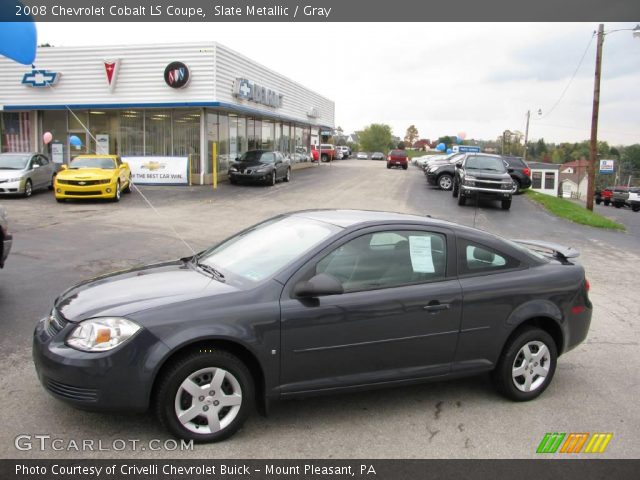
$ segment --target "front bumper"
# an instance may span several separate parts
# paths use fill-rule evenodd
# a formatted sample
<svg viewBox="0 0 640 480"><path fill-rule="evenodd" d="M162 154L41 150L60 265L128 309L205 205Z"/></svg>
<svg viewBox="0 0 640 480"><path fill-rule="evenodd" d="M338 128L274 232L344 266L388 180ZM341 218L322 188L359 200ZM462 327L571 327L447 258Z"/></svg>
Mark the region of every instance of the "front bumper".
<svg viewBox="0 0 640 480"><path fill-rule="evenodd" d="M3 195L9 194L20 195L24 194L25 182L23 178L21 180L13 182L4 182L0 183L0 194L5 194Z"/></svg>
<svg viewBox="0 0 640 480"><path fill-rule="evenodd" d="M229 178L235 180L239 182L258 183L266 182L271 179L272 172L259 172L248 174L243 173L239 172L229 172Z"/></svg>
<svg viewBox="0 0 640 480"><path fill-rule="evenodd" d="M436 172L430 172L426 171L425 174L426 177L429 184L436 185L438 176L437 176Z"/></svg>
<svg viewBox="0 0 640 480"><path fill-rule="evenodd" d="M9 233L3 240L2 250L2 254L0 260L0 268L3 268L6 260L11 250L12 244L12 237Z"/></svg>
<svg viewBox="0 0 640 480"><path fill-rule="evenodd" d="M33 338L33 359L39 380L48 392L55 397L78 408L89 410L130 412L135 411L144 411L148 408L154 376L161 359L168 355L168 348L147 330L143 329L132 339L111 351L98 353L83 352L67 346L64 341L77 324L67 322L58 332L44 319L37 323Z"/></svg>
<svg viewBox="0 0 640 480"><path fill-rule="evenodd" d="M503 200L511 199L512 195L511 190L496 189L492 189L480 187L462 185L459 187L461 192L464 196L471 197L491 198Z"/></svg>
<svg viewBox="0 0 640 480"><path fill-rule="evenodd" d="M76 199L80 198L95 199L111 199L115 196L116 182L111 182L107 184L89 185L82 186L76 185L62 184L56 181L54 187L55 195L56 199Z"/></svg>

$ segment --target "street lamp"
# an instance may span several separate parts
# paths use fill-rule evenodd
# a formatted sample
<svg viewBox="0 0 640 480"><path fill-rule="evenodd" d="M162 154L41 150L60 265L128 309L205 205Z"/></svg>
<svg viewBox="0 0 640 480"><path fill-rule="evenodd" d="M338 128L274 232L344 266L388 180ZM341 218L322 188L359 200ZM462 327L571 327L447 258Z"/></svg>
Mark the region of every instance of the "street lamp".
<svg viewBox="0 0 640 480"><path fill-rule="evenodd" d="M598 31L593 33L597 36L596 60L595 71L593 105L590 144L590 167L588 171L588 180L586 206L587 209L592 211L593 207L595 190L595 173L598 161L597 134L599 106L602 54L602 48L605 35L620 31L632 31L633 38L640 38L640 23L634 29L618 29L604 32L604 24L599 24Z"/></svg>

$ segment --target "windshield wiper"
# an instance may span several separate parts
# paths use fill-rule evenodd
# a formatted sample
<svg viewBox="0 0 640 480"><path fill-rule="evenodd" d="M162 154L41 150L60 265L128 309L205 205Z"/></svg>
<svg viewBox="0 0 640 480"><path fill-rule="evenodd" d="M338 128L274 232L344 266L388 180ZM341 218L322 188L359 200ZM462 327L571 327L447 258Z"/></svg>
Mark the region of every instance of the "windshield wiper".
<svg viewBox="0 0 640 480"><path fill-rule="evenodd" d="M207 264L201 263L198 260L197 256L194 256L192 260L195 266L208 273L214 277L217 280L223 283L225 282L225 276L218 270L211 266Z"/></svg>

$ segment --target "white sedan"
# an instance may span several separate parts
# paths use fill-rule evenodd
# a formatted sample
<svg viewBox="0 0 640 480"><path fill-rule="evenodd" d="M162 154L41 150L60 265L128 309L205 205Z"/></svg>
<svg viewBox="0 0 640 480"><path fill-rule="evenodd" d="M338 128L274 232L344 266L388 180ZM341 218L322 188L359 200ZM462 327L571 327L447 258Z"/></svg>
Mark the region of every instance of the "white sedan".
<svg viewBox="0 0 640 480"><path fill-rule="evenodd" d="M356 156L357 159L368 159L369 157L367 153L365 152L358 152Z"/></svg>

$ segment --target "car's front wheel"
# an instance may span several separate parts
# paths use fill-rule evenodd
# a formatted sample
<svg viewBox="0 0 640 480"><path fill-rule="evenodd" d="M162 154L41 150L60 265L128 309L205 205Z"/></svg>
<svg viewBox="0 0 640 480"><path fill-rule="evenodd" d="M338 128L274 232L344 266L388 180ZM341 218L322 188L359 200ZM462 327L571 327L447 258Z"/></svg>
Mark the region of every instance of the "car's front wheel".
<svg viewBox="0 0 640 480"><path fill-rule="evenodd" d="M27 179L25 183L24 192L24 197L31 197L33 193L33 189L31 180L29 179Z"/></svg>
<svg viewBox="0 0 640 480"><path fill-rule="evenodd" d="M466 202L466 200L465 196L461 193L460 193L457 195L458 199L458 205L460 206L464 206Z"/></svg>
<svg viewBox="0 0 640 480"><path fill-rule="evenodd" d="M123 189L123 193L131 193L131 175L130 175L127 182L127 186Z"/></svg>
<svg viewBox="0 0 640 480"><path fill-rule="evenodd" d="M252 376L247 368L238 358L223 350L209 349L195 352L173 363L160 380L155 400L156 412L161 423L173 434L180 438L191 439L197 442L211 442L223 440L234 434L242 425L253 407L254 391Z"/></svg>
<svg viewBox="0 0 640 480"><path fill-rule="evenodd" d="M117 180L116 186L115 189L114 196L112 200L114 202L119 202L121 198L121 187L120 180Z"/></svg>
<svg viewBox="0 0 640 480"><path fill-rule="evenodd" d="M510 199L506 200L502 200L501 203L501 208L504 210L509 210L511 206L512 200Z"/></svg>
<svg viewBox="0 0 640 480"><path fill-rule="evenodd" d="M446 174L442 174L438 179L438 185L440 189L447 191L451 189L453 184L453 180L451 175Z"/></svg>
<svg viewBox="0 0 640 480"><path fill-rule="evenodd" d="M508 341L493 373L493 380L498 390L507 397L516 401L527 401L536 398L547 388L551 381L555 372L557 361L557 348L553 339L546 331L533 327L528 327L523 329Z"/></svg>
<svg viewBox="0 0 640 480"><path fill-rule="evenodd" d="M459 194L459 186L455 183L457 182L453 181L452 190L452 196L455 198L457 198Z"/></svg>

